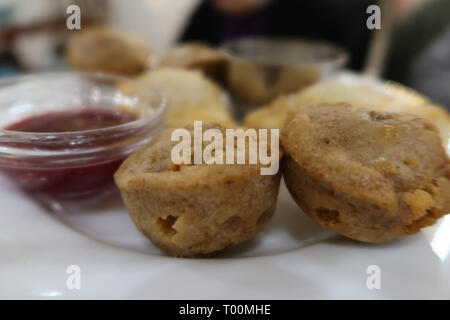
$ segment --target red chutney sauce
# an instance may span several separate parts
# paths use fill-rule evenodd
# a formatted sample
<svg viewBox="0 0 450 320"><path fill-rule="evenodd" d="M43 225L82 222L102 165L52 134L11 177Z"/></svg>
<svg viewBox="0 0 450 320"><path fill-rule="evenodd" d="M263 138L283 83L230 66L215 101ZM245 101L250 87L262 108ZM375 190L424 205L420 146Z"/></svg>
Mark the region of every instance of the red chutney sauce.
<svg viewBox="0 0 450 320"><path fill-rule="evenodd" d="M83 165L72 164L68 167L63 166L52 168L37 165L24 167L3 167L3 171L26 191L44 193L66 198L75 198L96 195L100 192L108 189L113 186L113 175L125 158L114 157L114 160L100 158ZM111 127L137 120L137 116L133 114L110 109L94 108L80 108L68 111L45 113L40 115L29 117L3 128L4 130L37 133L58 133L93 130ZM44 149L50 150L71 149L70 141L65 142L62 137L60 141L54 141L55 145L46 146ZM89 148L96 147L94 139L88 146ZM29 148L35 148L35 145L30 143ZM118 142L111 138L110 143Z"/></svg>
<svg viewBox="0 0 450 320"><path fill-rule="evenodd" d="M113 110L97 108L81 108L83 109L60 112L53 112L30 117L6 127L5 130L25 132L44 133L55 133L92 130L116 126L133 121L137 118L134 114Z"/></svg>

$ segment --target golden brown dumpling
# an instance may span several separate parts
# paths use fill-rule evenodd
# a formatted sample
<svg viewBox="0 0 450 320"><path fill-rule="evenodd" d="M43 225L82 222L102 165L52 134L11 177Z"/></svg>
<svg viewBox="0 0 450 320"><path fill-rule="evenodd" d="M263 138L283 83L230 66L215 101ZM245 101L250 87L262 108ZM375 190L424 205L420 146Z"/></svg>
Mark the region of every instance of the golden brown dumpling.
<svg viewBox="0 0 450 320"><path fill-rule="evenodd" d="M450 162L441 144L438 131L435 126L428 121L414 116L376 111L368 111L345 104L323 104L316 106L298 108L290 113L287 121L282 130L282 145L285 151L285 155L282 166L286 184L293 197L306 214L324 227L356 240L376 243L385 242L397 237L415 233L422 228L433 224L442 216L450 212Z"/></svg>

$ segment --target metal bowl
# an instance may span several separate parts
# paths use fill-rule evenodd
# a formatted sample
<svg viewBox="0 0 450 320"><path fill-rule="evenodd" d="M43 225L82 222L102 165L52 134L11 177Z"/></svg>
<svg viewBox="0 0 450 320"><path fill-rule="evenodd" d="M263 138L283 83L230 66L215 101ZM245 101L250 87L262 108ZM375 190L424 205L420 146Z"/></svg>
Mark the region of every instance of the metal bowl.
<svg viewBox="0 0 450 320"><path fill-rule="evenodd" d="M316 82L329 75L334 73L345 65L348 60L348 53L340 48L326 43L284 39L256 38L244 38L224 43L221 48L227 60L226 75L226 83L231 94L236 102L247 105L260 105L269 102L281 94L297 91Z"/></svg>

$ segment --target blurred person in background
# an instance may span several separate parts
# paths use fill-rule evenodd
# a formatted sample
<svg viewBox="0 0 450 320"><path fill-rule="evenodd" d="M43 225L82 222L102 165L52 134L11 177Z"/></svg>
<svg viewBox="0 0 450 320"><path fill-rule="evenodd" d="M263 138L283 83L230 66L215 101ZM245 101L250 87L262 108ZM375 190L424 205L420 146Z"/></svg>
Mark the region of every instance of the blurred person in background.
<svg viewBox="0 0 450 320"><path fill-rule="evenodd" d="M329 42L340 46L348 50L351 56L349 67L355 70L361 70L366 58L372 31L366 27L367 13L367 7L378 2L374 0L347 0L343 1L329 0L304 0L300 1L278 0L204 0L193 14L180 40L185 41L203 41L213 45L218 45L225 41L248 36L257 36L297 38Z"/></svg>
<svg viewBox="0 0 450 320"><path fill-rule="evenodd" d="M344 47L350 52L351 58L348 68L362 72L366 64L369 52L382 56L386 55L386 59L373 57L381 63L374 65L380 71L373 73L414 88L450 110L450 0L347 0L343 1L331 0L304 0L300 1L278 0L204 0L193 13L187 27L181 37L180 41L204 41L212 45L217 45L228 40L249 36L258 36L298 38L329 42ZM367 7L373 4L381 5L381 17L391 17L391 22L385 20L378 32L386 34L386 45L372 37L372 31L366 27Z"/></svg>
<svg viewBox="0 0 450 320"><path fill-rule="evenodd" d="M411 87L428 96L433 100L450 110L450 0L430 0L425 2L408 16L397 24L392 35L384 76L389 79L399 82Z"/></svg>

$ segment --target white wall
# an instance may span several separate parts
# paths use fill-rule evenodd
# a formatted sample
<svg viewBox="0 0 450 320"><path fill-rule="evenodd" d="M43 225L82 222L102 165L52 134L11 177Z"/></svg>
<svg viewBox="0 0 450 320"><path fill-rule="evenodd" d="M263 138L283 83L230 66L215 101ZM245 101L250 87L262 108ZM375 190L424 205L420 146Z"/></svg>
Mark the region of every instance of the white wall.
<svg viewBox="0 0 450 320"><path fill-rule="evenodd" d="M191 12L200 0L110 0L111 13L109 23L113 26L140 34L149 40L156 51L161 52L170 47L174 42L183 28L185 23Z"/></svg>

